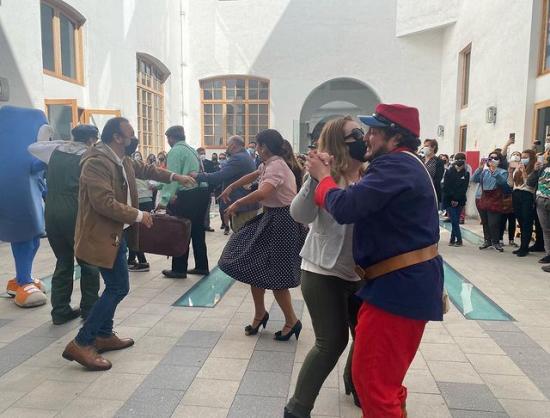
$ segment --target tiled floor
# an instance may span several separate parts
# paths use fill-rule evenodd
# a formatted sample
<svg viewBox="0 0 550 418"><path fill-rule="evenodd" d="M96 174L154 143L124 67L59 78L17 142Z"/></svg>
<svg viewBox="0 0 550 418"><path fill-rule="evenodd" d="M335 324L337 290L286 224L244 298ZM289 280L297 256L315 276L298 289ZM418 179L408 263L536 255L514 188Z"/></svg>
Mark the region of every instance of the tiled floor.
<svg viewBox="0 0 550 418"><path fill-rule="evenodd" d="M169 265L165 257L151 256L152 272L131 274L131 293L120 305L116 317L118 334L135 338L136 346L124 351L105 354L114 364L109 372L89 372L61 358L62 347L73 337L79 325L77 321L58 327L51 325L48 306L26 310L16 307L9 298L0 299L0 416L5 417L212 417L260 418L282 417L282 410L296 383L298 372L314 339L311 322L298 288L292 291L293 300L305 326L299 341L274 342L271 335L282 326L282 316L271 295L266 296L272 314L267 329L256 337L244 337L243 328L253 317L253 305L247 286L236 283L214 309L172 307L173 303L201 277L191 276L185 280L163 279L160 271ZM536 254L517 259L507 247L504 254L488 251L481 252L471 243L462 248L452 248L442 245L440 249L447 262L515 318L516 322L470 321L453 308L442 323L429 323L420 349L405 380L409 389L408 408L410 417L550 417L550 276L540 270ZM345 359L344 355L336 370L329 376L318 398L313 417L361 417L360 412L345 394L341 377ZM54 259L45 239L33 267L37 278L52 274ZM0 242L0 289L12 277L14 269L9 246ZM211 266L215 264L227 238L219 231L207 234ZM479 233L479 227L472 220L467 227ZM448 232L442 231L442 243L448 239ZM77 284L74 301L79 298Z"/></svg>

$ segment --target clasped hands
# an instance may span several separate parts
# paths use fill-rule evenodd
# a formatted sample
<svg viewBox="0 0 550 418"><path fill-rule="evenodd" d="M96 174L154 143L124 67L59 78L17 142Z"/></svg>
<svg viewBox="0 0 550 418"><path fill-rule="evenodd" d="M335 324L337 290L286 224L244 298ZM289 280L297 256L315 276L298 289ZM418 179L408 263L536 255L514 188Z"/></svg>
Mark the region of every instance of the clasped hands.
<svg viewBox="0 0 550 418"><path fill-rule="evenodd" d="M308 154L306 160L306 169L310 175L310 176L319 181L327 177L331 176L331 167L334 160L334 157L324 152L319 152L316 150L311 150Z"/></svg>

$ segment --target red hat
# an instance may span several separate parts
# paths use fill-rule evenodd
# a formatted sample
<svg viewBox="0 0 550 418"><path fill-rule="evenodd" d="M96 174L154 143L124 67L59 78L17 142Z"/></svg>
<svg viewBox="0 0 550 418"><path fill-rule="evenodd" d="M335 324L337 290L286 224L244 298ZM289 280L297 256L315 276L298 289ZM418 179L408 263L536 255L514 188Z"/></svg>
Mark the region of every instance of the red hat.
<svg viewBox="0 0 550 418"><path fill-rule="evenodd" d="M362 123L368 126L375 127L390 127L407 131L416 137L420 137L420 132L419 113L417 108L407 106L400 104L385 104L381 103L376 106L376 112L370 116L358 116Z"/></svg>

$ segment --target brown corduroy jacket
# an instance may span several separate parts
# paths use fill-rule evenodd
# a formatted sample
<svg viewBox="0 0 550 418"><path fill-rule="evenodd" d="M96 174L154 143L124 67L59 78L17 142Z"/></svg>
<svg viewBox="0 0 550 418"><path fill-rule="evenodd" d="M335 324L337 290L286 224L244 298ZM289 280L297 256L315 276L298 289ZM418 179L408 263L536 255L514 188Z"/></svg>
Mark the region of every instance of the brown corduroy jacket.
<svg viewBox="0 0 550 418"><path fill-rule="evenodd" d="M108 145L101 143L86 152L81 158L81 169L78 211L75 234L75 256L80 259L92 265L105 268L112 268L124 233L123 228L125 223L131 225L126 231L129 248L136 248L138 240L137 229L134 224L138 214L137 208L139 203L135 178L150 179L165 183L169 183L171 172L127 158L122 160L129 184L125 181L122 169L115 157L112 150L107 149ZM127 206L127 196L129 186L132 206Z"/></svg>

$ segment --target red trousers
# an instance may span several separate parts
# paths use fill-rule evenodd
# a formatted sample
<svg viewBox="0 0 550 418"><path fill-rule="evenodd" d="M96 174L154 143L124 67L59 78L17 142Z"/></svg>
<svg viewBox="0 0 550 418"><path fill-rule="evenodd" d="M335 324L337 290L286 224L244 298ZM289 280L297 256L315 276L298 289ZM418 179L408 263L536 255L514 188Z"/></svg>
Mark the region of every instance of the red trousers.
<svg viewBox="0 0 550 418"><path fill-rule="evenodd" d="M358 314L352 365L352 379L360 400L364 418L406 418L405 409L407 391L403 384L403 380L419 346L426 325L426 321L412 319L392 314L364 302Z"/></svg>

